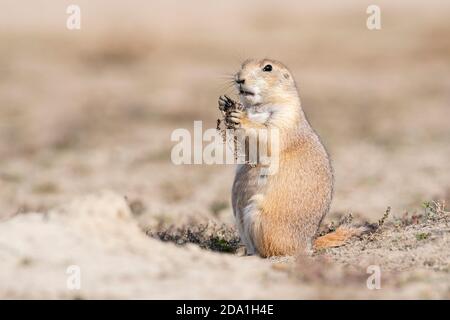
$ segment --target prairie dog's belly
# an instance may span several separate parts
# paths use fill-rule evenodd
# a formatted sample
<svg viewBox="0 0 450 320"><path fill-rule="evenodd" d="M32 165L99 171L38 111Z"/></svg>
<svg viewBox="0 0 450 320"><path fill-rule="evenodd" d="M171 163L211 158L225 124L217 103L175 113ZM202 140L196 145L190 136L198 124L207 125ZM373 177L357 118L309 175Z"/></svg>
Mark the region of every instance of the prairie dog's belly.
<svg viewBox="0 0 450 320"><path fill-rule="evenodd" d="M233 185L232 195L233 207L238 208L244 207L248 205L251 198L258 194L263 196L266 190L267 181L267 177L261 167L255 167L253 168L247 165L241 165L238 167Z"/></svg>
<svg viewBox="0 0 450 320"><path fill-rule="evenodd" d="M232 195L233 199L233 207L236 209L241 209L249 204L252 197L258 194L264 195L265 189L265 184L261 182L260 173L261 169L258 167L253 168L249 168L245 165L237 171L235 179L233 186Z"/></svg>
<svg viewBox="0 0 450 320"><path fill-rule="evenodd" d="M249 254L255 254L257 244L255 240L255 228L257 229L261 222L261 206L265 196L265 182L263 182L260 176L261 168L259 167L252 168L247 165L241 165L237 170L235 180L233 184L232 195L232 204L237 227L243 243L246 247Z"/></svg>

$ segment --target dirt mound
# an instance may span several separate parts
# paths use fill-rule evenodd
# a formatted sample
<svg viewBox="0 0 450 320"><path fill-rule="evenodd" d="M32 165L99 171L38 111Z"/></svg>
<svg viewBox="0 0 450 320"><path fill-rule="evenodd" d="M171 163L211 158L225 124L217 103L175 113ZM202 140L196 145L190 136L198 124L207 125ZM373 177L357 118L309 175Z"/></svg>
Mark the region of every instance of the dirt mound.
<svg viewBox="0 0 450 320"><path fill-rule="evenodd" d="M270 293L263 289L268 282L273 290L269 292L286 298L290 291L278 280L288 276L270 273L270 264L256 257L241 259L228 255L221 255L203 250L193 245L187 245L182 248L153 239L140 230L124 198L111 192L106 192L80 198L47 213L32 213L20 214L0 224L0 259L2 263L2 271L0 275L0 298L222 298L261 298L268 297ZM67 286L73 266L80 269L81 286L80 290L72 290ZM292 285L290 295L294 293Z"/></svg>

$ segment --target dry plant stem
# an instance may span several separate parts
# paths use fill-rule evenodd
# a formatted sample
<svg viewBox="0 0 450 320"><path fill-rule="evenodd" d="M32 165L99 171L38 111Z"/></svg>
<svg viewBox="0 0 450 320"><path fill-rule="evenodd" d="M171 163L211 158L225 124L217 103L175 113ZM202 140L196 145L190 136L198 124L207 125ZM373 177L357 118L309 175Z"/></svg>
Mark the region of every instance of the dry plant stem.
<svg viewBox="0 0 450 320"><path fill-rule="evenodd" d="M221 134L225 143L226 141L226 129L235 129L231 124L226 121L227 115L234 111L239 110L243 110L244 108L242 104L230 98L226 95L219 97L219 110L221 111L222 117L221 119L217 119L217 124L216 128ZM233 145L235 160L237 160L238 156L239 145L238 140L236 135L233 135ZM224 125L223 129L221 126L222 122Z"/></svg>
<svg viewBox="0 0 450 320"><path fill-rule="evenodd" d="M377 231L383 226L386 220L390 214L391 210L391 209L390 205L386 210L384 215L383 216L378 222L378 226Z"/></svg>
<svg viewBox="0 0 450 320"><path fill-rule="evenodd" d="M389 205L386 210L382 218L378 221L377 226L375 230L372 234L369 235L368 240L369 241L373 241L379 232L381 228L384 224L390 214L391 210L391 208Z"/></svg>

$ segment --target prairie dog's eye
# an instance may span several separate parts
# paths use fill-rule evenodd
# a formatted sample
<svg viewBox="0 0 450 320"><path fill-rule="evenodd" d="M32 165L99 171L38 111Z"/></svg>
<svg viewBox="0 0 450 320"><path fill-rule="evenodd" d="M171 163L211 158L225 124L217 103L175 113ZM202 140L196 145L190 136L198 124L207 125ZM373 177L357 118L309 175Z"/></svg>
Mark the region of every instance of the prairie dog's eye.
<svg viewBox="0 0 450 320"><path fill-rule="evenodd" d="M264 66L263 70L264 72L268 72L272 71L272 65L268 64L269 65Z"/></svg>

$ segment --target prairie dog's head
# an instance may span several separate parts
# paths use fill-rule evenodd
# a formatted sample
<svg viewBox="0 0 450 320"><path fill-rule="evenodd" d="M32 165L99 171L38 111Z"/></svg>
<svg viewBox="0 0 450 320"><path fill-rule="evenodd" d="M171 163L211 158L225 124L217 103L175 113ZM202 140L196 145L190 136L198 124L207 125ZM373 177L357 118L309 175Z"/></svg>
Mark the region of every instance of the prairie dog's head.
<svg viewBox="0 0 450 320"><path fill-rule="evenodd" d="M277 61L269 59L261 60L248 60L243 63L240 70L236 73L234 81L240 97L241 102L248 107L269 104L294 104L299 102L298 94L295 82L289 70L281 63Z"/></svg>

